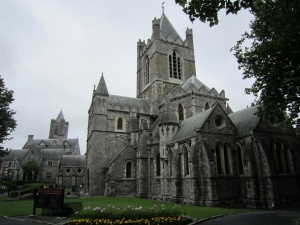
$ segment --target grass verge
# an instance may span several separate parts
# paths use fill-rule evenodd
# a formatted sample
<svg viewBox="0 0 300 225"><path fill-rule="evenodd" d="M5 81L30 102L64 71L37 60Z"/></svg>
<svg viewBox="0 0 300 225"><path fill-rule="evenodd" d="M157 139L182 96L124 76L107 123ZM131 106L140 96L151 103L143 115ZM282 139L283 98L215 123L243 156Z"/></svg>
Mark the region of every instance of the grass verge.
<svg viewBox="0 0 300 225"><path fill-rule="evenodd" d="M92 209L97 207L106 208L110 205L114 205L115 207L124 208L129 206L134 207L141 207L144 209L150 209L155 205L159 206L164 205L165 208L172 208L176 204L167 202L157 201L146 199L133 198L123 197L87 197L89 198L71 199L65 199L65 202L83 202L83 208L87 208L89 207ZM198 219L225 214L232 213L238 213L251 211L247 209L233 209L225 208L209 207L193 206L177 204L180 207L181 214ZM0 215L5 216L14 216L31 215L33 211L33 200L23 200L15 201L8 197L0 196ZM41 209L37 209L37 214L41 216Z"/></svg>

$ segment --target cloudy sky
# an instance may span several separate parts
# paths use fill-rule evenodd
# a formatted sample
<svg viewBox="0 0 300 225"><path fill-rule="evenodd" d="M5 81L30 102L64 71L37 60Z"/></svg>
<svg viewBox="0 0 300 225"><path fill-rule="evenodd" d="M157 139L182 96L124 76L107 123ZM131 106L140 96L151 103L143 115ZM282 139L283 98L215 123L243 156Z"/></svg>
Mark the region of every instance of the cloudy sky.
<svg viewBox="0 0 300 225"><path fill-rule="evenodd" d="M25 143L29 134L33 134L35 138L48 138L49 132L50 120L56 118L62 108L65 118L69 123L69 138L79 138L81 153L85 154L88 111L94 86L98 83L103 72L109 93L117 95L136 97L136 44L139 39L146 40L151 37L152 29L152 20L162 15L161 0L132 0L128 1L112 0L107 1L101 0L0 0L0 75L4 78L7 88L14 91L15 102L10 107L17 112L15 116L18 126L12 134L13 139L4 143L4 148L21 149ZM185 39L186 27L193 28L197 78L210 87L215 87L217 91L225 90L226 97L230 99L229 104L234 112L249 106L255 97L244 94L244 88L252 85L253 81L249 80L242 80L242 71L238 70L236 59L230 49L248 28L252 16L247 12L242 12L237 15L225 16L225 11L220 14L220 24L212 28L200 21L190 22L187 15L182 12L182 8L175 4L175 0L167 0L165 4L165 13L182 38Z"/></svg>

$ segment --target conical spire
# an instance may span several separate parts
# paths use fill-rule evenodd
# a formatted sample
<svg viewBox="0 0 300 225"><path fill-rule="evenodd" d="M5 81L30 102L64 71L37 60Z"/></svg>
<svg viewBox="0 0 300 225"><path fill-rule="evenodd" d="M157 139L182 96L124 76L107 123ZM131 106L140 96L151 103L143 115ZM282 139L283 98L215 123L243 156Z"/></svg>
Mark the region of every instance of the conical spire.
<svg viewBox="0 0 300 225"><path fill-rule="evenodd" d="M103 74L102 72L102 75L98 84L97 88L94 92L95 94L105 96L109 96L108 90L107 88Z"/></svg>
<svg viewBox="0 0 300 225"><path fill-rule="evenodd" d="M164 105L162 110L161 117L160 121L158 125L160 126L164 124L173 124L178 125L178 119L175 113L175 111L172 106L169 99L167 99Z"/></svg>
<svg viewBox="0 0 300 225"><path fill-rule="evenodd" d="M56 119L56 122L60 122L64 120L65 120L63 114L62 110L61 110Z"/></svg>
<svg viewBox="0 0 300 225"><path fill-rule="evenodd" d="M181 38L180 36L171 23L168 19L166 15L163 13L160 20L160 29L165 38L167 38L170 34L171 36L175 41L179 36L180 40Z"/></svg>

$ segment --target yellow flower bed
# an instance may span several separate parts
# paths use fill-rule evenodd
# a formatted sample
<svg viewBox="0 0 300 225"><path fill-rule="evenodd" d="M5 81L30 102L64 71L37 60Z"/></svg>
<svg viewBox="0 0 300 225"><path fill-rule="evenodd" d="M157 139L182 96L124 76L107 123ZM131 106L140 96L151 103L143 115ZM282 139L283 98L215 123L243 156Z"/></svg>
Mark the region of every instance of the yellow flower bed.
<svg viewBox="0 0 300 225"><path fill-rule="evenodd" d="M180 216L176 216L178 217L156 217L149 219L123 219L119 220L103 219L81 219L71 220L69 224L70 225L117 225L121 224L132 225L130 224L139 225L154 225L159 224L163 225L166 224L175 225L180 224L184 224L188 223L186 217Z"/></svg>

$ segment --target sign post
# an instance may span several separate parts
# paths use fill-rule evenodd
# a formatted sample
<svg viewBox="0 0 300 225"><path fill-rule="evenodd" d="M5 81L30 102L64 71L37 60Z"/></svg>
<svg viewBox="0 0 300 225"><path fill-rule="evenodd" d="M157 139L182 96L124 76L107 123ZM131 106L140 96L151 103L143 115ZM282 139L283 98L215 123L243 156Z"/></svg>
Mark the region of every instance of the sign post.
<svg viewBox="0 0 300 225"><path fill-rule="evenodd" d="M60 211L60 215L63 211L64 203L64 189L56 188L37 188L39 189L35 189L34 197L33 214L34 216L36 213L36 208L46 208L51 209L54 211L58 209Z"/></svg>

